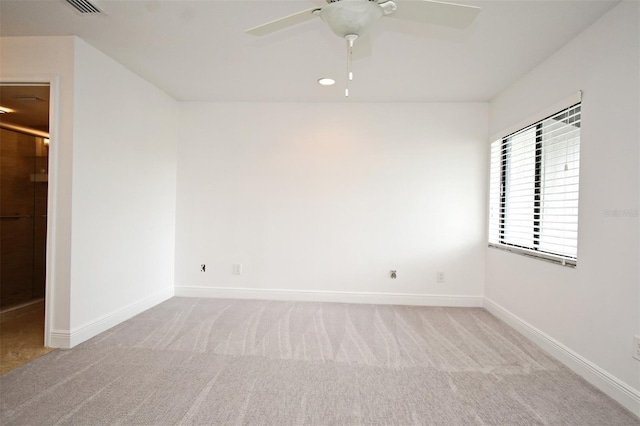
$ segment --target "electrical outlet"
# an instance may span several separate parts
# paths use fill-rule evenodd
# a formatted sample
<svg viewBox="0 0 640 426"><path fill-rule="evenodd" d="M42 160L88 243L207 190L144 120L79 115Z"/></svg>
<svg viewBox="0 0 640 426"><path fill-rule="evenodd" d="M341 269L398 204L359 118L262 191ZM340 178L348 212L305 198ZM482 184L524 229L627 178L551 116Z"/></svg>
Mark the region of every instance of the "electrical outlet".
<svg viewBox="0 0 640 426"><path fill-rule="evenodd" d="M442 283L446 281L445 280L444 272L437 272L436 277L436 279L438 283Z"/></svg>
<svg viewBox="0 0 640 426"><path fill-rule="evenodd" d="M206 266L205 264L201 264L201 272L206 272Z"/></svg>
<svg viewBox="0 0 640 426"><path fill-rule="evenodd" d="M640 360L640 337L639 335L635 335L634 337L633 354L633 358Z"/></svg>
<svg viewBox="0 0 640 426"><path fill-rule="evenodd" d="M236 275L242 275L242 264L233 264L233 274Z"/></svg>

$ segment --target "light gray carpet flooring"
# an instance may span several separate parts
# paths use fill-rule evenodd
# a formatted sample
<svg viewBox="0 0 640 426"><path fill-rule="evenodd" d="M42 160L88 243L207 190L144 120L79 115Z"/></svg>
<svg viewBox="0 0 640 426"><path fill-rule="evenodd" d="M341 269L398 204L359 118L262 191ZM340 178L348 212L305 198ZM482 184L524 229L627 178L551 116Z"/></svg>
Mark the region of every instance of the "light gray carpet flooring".
<svg viewBox="0 0 640 426"><path fill-rule="evenodd" d="M640 425L639 419L557 362L535 345L481 308L449 308L183 298L173 298L70 350L57 350L0 378L0 421L1 425L169 425L178 424L219 425L357 425L364 424L405 425Z"/></svg>

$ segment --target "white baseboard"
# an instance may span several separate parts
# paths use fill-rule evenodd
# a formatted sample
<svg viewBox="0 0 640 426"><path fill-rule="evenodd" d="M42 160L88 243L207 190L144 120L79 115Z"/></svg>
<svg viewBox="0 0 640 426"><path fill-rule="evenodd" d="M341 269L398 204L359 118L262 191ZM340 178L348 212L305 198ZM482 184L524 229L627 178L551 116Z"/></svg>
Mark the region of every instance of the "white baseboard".
<svg viewBox="0 0 640 426"><path fill-rule="evenodd" d="M223 298L269 300L326 302L349 303L382 304L429 306L467 307L483 307L483 296L432 295L391 293L355 292L340 292L272 289L260 289L213 287L177 286L175 290L175 296L182 297Z"/></svg>
<svg viewBox="0 0 640 426"><path fill-rule="evenodd" d="M583 378L636 415L640 417L640 392L625 383L540 330L520 318L490 299L484 297L484 308L497 317L524 335Z"/></svg>
<svg viewBox="0 0 640 426"><path fill-rule="evenodd" d="M50 346L58 348L68 349L73 347L146 310L169 299L174 296L174 288L168 288L163 290L111 313L71 330L53 330L50 335L49 342Z"/></svg>
<svg viewBox="0 0 640 426"><path fill-rule="evenodd" d="M50 334L48 342L48 346L53 348L68 349L70 348L70 335L69 331L65 330L53 330Z"/></svg>

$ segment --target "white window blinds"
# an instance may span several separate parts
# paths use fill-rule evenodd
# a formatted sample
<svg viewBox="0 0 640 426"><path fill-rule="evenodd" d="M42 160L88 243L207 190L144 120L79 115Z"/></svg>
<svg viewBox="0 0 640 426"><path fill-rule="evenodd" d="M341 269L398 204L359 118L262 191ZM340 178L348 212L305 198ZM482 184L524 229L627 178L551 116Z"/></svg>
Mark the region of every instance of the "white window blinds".
<svg viewBox="0 0 640 426"><path fill-rule="evenodd" d="M489 245L511 250L575 266L577 259L578 211L580 123L581 104L577 103L533 124L493 142L491 148L489 232Z"/></svg>

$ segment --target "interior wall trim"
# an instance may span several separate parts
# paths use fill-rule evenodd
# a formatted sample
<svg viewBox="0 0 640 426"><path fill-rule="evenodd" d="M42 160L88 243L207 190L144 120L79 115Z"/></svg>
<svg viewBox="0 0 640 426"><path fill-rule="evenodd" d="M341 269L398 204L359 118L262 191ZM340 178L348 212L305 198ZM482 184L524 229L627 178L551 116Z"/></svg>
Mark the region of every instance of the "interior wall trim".
<svg viewBox="0 0 640 426"><path fill-rule="evenodd" d="M71 348L70 344L71 340L70 333L68 330L52 330L49 336L48 344L45 344L45 346L54 348L65 349L69 349Z"/></svg>
<svg viewBox="0 0 640 426"><path fill-rule="evenodd" d="M363 292L341 292L279 289L265 289L214 287L186 286L175 286L175 295L181 297L226 298L289 301L330 302L393 305L437 306L458 307L482 307L483 297L472 295L444 295L422 294Z"/></svg>
<svg viewBox="0 0 640 426"><path fill-rule="evenodd" d="M51 139L49 151L47 212L46 259L45 300L44 345L48 347L63 347L56 344L61 341L60 337L53 328L54 321L65 323L69 317L69 307L56 306L57 294L56 286L57 246L57 222L58 216L57 201L59 196L58 173L59 144L60 122L60 75L54 74L14 75L0 74L0 83L11 85L48 85L50 90L49 97L49 138Z"/></svg>
<svg viewBox="0 0 640 426"><path fill-rule="evenodd" d="M173 287L170 287L111 313L103 316L95 320L70 330L54 330L51 334L50 346L65 349L70 349L87 340L143 312L148 309L173 297L174 293Z"/></svg>
<svg viewBox="0 0 640 426"><path fill-rule="evenodd" d="M531 340L552 356L610 397L618 402L636 415L640 417L640 391L633 388L616 377L582 356L547 334L528 323L489 298L484 297L484 308Z"/></svg>

